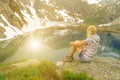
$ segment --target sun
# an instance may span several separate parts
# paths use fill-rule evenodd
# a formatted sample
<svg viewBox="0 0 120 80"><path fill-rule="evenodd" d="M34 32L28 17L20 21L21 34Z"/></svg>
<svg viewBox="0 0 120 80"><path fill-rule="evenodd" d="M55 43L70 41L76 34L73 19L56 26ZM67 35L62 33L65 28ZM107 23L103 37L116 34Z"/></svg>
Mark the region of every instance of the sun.
<svg viewBox="0 0 120 80"><path fill-rule="evenodd" d="M96 3L96 4L100 2L102 0L87 0L88 4L92 4Z"/></svg>
<svg viewBox="0 0 120 80"><path fill-rule="evenodd" d="M37 39L33 39L29 42L31 43L29 44L31 49L35 50L39 50L40 46L40 41L36 40Z"/></svg>

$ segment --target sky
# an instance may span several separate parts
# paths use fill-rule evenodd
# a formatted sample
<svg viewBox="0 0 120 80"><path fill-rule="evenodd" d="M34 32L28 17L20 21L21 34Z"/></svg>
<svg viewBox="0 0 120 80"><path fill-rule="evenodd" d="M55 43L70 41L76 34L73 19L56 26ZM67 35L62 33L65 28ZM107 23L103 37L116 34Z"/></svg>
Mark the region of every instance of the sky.
<svg viewBox="0 0 120 80"><path fill-rule="evenodd" d="M87 0L89 4L92 4L100 2L102 0Z"/></svg>

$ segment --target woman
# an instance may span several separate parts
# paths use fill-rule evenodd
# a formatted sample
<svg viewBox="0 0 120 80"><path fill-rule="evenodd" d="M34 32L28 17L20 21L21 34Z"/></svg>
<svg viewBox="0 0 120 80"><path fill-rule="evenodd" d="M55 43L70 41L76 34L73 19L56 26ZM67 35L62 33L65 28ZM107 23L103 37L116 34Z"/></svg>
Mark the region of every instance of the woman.
<svg viewBox="0 0 120 80"><path fill-rule="evenodd" d="M84 40L78 40L70 43L71 46L70 51L68 55L69 56L65 56L67 57L62 61L66 62L70 62L73 61L73 55L75 51L77 51L80 58L80 61L84 62L88 62L92 61L93 57L96 55L99 44L100 38L97 34L97 30L95 26L94 25L90 25L87 29L87 38Z"/></svg>

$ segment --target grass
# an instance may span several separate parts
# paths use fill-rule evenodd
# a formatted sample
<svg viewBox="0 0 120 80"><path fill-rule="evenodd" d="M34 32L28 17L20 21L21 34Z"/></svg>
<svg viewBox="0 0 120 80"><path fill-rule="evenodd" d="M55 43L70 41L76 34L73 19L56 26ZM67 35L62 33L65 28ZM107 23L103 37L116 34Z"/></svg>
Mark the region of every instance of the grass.
<svg viewBox="0 0 120 80"><path fill-rule="evenodd" d="M67 69L62 70L61 69L59 73L57 70L57 68L55 64L51 62L47 61L42 61L40 64L36 65L31 65L27 67L25 67L17 68L11 71L5 72L0 73L0 80L7 80L5 79L10 80L94 80L94 78L90 77L85 73L75 73Z"/></svg>
<svg viewBox="0 0 120 80"><path fill-rule="evenodd" d="M57 80L58 80L58 74L57 74L55 65L53 63L46 61L42 61L39 65L35 66L32 66L32 65L28 67L17 69L14 70L14 71L6 73L6 77L10 80L14 80L12 79L17 80L27 80L25 79L30 80L54 80L52 79Z"/></svg>
<svg viewBox="0 0 120 80"><path fill-rule="evenodd" d="M0 80L6 80L6 78L5 74L1 73L0 74Z"/></svg>
<svg viewBox="0 0 120 80"><path fill-rule="evenodd" d="M90 77L84 72L79 73L75 73L69 70L65 70L62 72L63 76L61 77L64 77L60 80L96 80L94 78Z"/></svg>

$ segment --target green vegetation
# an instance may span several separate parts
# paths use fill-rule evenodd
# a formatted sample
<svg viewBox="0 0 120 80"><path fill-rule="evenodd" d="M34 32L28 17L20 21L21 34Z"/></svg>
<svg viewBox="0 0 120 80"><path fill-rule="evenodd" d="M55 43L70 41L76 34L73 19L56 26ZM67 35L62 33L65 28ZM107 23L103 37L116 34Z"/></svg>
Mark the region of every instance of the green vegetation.
<svg viewBox="0 0 120 80"><path fill-rule="evenodd" d="M94 80L94 78L90 77L88 77L86 73L82 72L84 73L73 73L73 72L68 70L64 70L62 74L64 74L62 77L64 78L61 80Z"/></svg>
<svg viewBox="0 0 120 80"><path fill-rule="evenodd" d="M34 65L31 65L27 67L25 67L17 68L11 71L10 68L8 72L4 72L0 71L3 73L0 73L0 80L7 80L5 79L12 80L27 80L25 79L30 80L94 80L93 78L89 77L88 77L86 73L75 73L67 69L63 70L64 69L60 70L57 70L57 68L54 63L46 61L42 61L40 64L36 65L32 66Z"/></svg>
<svg viewBox="0 0 120 80"><path fill-rule="evenodd" d="M6 80L6 78L5 74L1 73L0 74L0 80Z"/></svg>
<svg viewBox="0 0 120 80"><path fill-rule="evenodd" d="M102 15L106 15L106 11L103 9L91 15L87 18L86 18L84 23L87 24L96 24L96 25L100 24L104 24L105 22L106 21L102 19L104 19L104 16Z"/></svg>

